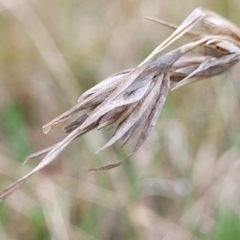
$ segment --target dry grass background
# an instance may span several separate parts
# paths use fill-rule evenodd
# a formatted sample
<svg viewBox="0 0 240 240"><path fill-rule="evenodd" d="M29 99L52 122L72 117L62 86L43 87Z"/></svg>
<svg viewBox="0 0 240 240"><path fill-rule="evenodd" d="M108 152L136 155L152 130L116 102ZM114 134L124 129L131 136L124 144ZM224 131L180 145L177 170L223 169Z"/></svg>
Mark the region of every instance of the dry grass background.
<svg viewBox="0 0 240 240"><path fill-rule="evenodd" d="M124 166L105 172L89 173L87 169L116 161L130 152L131 146L122 148L117 144L95 156L94 152L109 139L110 134L105 131L95 131L74 142L55 162L31 178L15 193L0 205L0 240L30 239L85 239L89 240L112 239L160 239L169 240L208 239L225 240L240 239L240 171L240 142L239 69L236 65L233 70L227 74L190 85L170 93L157 125L144 146ZM56 129L47 136L42 133L41 126L75 104L79 95L84 91L106 77L121 70L137 66L172 31L143 19L144 16L152 16L180 24L196 6L206 7L222 15L240 26L239 12L240 5L239 1L180 1L118 1L30 0L0 0L0 7L0 154L0 185L1 189L20 177L36 165L36 159L25 166L21 165L26 156L58 141L65 135ZM169 49L179 45L184 38L168 48Z"/></svg>

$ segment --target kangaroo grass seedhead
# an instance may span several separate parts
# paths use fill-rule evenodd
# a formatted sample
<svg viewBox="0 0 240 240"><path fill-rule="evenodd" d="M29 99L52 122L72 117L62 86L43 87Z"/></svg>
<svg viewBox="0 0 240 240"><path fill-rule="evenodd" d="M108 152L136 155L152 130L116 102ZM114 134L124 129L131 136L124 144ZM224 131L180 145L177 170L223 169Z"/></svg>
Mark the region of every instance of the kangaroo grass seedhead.
<svg viewBox="0 0 240 240"><path fill-rule="evenodd" d="M139 149L146 140L156 123L165 102L170 89L174 90L187 84L218 75L228 70L239 61L240 51L240 31L235 25L216 14L207 10L198 8L193 11L179 27L163 21L152 18L147 18L174 29L174 31L169 38L164 41L138 66L134 69L127 70L114 74L82 94L76 105L47 124L42 127L45 134L58 126L64 121L83 111L85 112L63 128L68 134L66 138L50 147L28 157L25 162L40 155L47 154L40 163L29 173L5 189L0 194L0 201L8 196L20 186L32 175L51 163L73 140L94 129L98 129L106 127L111 127L115 129L112 137L98 152L110 146L118 141L122 141L125 146L131 139L136 139L135 147L130 155L118 162L98 168L88 169L92 171L107 170L121 165L135 152ZM183 35L190 37L191 42L182 46L159 57L156 56L164 49ZM196 48L200 49L197 55L185 55ZM200 26L203 31L198 33L190 30L196 26Z"/></svg>

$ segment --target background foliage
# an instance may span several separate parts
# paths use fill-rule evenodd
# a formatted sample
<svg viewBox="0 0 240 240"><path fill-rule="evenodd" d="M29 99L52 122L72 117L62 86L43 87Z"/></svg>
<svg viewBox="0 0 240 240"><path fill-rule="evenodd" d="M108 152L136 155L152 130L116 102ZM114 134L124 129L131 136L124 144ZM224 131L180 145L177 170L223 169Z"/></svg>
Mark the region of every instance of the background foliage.
<svg viewBox="0 0 240 240"><path fill-rule="evenodd" d="M214 239L219 240L240 239L240 173L240 141L239 70L237 65L231 72L222 76L197 83L172 92L168 97L166 104L156 127L143 147L124 166L105 172L89 173L87 169L119 160L130 152L131 148L127 146L122 149L118 144L96 155L93 153L109 139L109 132L95 131L76 141L53 164L31 178L15 193L0 205L0 240L16 239L33 240L62 239L113 240L130 239L184 239ZM22 167L25 156L58 141L65 136L60 130L55 130L48 135L42 133L41 126L60 114L75 103L80 94L101 80L118 71L136 66L162 41L172 32L168 29L145 20L143 16L152 16L178 24L182 22L193 9L199 6L206 7L224 16L240 26L239 14L240 4L237 0L190 1L130 0L121 1L67 0L58 1L54 0L0 0L0 178L0 187L3 188L34 167L37 163L33 161ZM177 46L187 39L183 38L171 47Z"/></svg>

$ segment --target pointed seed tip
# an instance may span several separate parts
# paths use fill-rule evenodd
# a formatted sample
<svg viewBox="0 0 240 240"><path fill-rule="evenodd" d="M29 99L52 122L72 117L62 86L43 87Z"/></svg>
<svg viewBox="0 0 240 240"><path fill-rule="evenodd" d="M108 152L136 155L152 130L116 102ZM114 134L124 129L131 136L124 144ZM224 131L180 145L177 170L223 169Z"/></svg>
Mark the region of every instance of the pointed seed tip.
<svg viewBox="0 0 240 240"><path fill-rule="evenodd" d="M51 129L51 127L47 124L45 125L43 125L42 129L44 134L47 134Z"/></svg>
<svg viewBox="0 0 240 240"><path fill-rule="evenodd" d="M27 164L29 159L27 157L22 164L23 166Z"/></svg>

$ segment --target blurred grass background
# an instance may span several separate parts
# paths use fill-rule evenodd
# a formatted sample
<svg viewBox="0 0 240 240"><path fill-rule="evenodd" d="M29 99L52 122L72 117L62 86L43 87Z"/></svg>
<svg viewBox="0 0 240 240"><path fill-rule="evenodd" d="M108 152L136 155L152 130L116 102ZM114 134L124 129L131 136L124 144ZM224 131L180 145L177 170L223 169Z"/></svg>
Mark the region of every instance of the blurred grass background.
<svg viewBox="0 0 240 240"><path fill-rule="evenodd" d="M166 104L156 127L143 147L123 166L106 172L88 173L88 168L101 166L118 160L130 152L132 146L127 146L122 149L117 144L97 155L93 153L111 137L107 131L95 131L74 142L55 162L39 173L32 177L15 193L0 205L0 240L56 240L80 239L93 240L153 240L157 239L174 240L202 239L207 240L240 240L240 145L239 64L230 73L185 87L169 94ZM70 0L0 0L0 157L0 185L1 189L25 174L37 164L37 159L25 166L21 165L27 155L55 143L65 136L60 130L55 130L46 136L42 133L41 126L74 105L81 93L115 72L137 66L153 49L172 32L168 29L145 20L145 16L157 17L177 24L181 23L193 9L199 6L207 7L240 25L239 13L240 3L236 0L189 1L131 0L118 1ZM179 45L184 39L174 44L169 49Z"/></svg>

